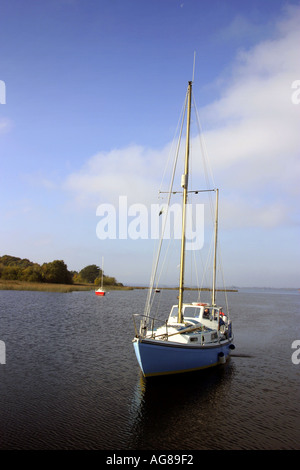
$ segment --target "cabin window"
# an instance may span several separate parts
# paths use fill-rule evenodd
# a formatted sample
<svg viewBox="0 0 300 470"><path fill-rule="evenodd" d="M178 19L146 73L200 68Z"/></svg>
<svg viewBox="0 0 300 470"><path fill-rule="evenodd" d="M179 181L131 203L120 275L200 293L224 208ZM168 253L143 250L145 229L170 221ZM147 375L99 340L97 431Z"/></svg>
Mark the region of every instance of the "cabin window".
<svg viewBox="0 0 300 470"><path fill-rule="evenodd" d="M177 318L178 316L178 306L173 306L170 316L173 317Z"/></svg>
<svg viewBox="0 0 300 470"><path fill-rule="evenodd" d="M185 307L184 310L184 317L187 318L199 318L200 313L200 309L196 307Z"/></svg>
<svg viewBox="0 0 300 470"><path fill-rule="evenodd" d="M219 315L219 309L212 309L212 316L214 320L217 320Z"/></svg>
<svg viewBox="0 0 300 470"><path fill-rule="evenodd" d="M210 319L211 312L209 308L205 308L203 314L203 319Z"/></svg>
<svg viewBox="0 0 300 470"><path fill-rule="evenodd" d="M207 308L207 307L204 309L203 316L204 319L217 320L219 315L219 309L213 308Z"/></svg>

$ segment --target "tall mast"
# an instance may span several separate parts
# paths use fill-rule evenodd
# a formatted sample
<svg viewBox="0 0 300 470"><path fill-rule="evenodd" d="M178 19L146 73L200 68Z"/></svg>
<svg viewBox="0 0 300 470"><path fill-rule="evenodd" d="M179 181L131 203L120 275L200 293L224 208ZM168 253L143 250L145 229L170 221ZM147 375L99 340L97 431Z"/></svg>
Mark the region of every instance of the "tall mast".
<svg viewBox="0 0 300 470"><path fill-rule="evenodd" d="M181 246L180 269L179 294L178 313L178 322L182 323L183 319L182 308L183 302L184 280L185 254L185 239L186 217L186 210L187 198L188 184L189 162L190 133L190 127L191 105L192 83L190 80L188 84L187 125L186 140L185 164L184 173L182 176L181 185L183 189L183 196L182 219L182 231Z"/></svg>
<svg viewBox="0 0 300 470"><path fill-rule="evenodd" d="M217 246L218 226L218 189L216 189L216 197L215 218L215 223L214 244L214 256L213 275L212 296L212 306L214 306L216 301L216 275L217 255Z"/></svg>
<svg viewBox="0 0 300 470"><path fill-rule="evenodd" d="M102 274L101 279L102 277L101 282L101 287L103 290L103 273L104 261L102 256Z"/></svg>

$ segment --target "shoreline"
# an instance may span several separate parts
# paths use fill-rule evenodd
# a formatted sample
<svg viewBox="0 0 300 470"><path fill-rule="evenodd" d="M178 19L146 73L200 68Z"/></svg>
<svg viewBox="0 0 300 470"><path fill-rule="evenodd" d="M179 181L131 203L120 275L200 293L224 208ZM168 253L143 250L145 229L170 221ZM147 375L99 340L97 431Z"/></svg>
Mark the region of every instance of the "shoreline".
<svg viewBox="0 0 300 470"><path fill-rule="evenodd" d="M34 291L47 292L59 292L64 293L82 291L92 291L98 288L93 284L67 284L45 283L30 282L14 280L0 280L0 290ZM133 287L122 286L109 285L104 287L108 290L133 290Z"/></svg>
<svg viewBox="0 0 300 470"><path fill-rule="evenodd" d="M90 284L66 284L44 283L28 282L24 281L12 280L0 280L0 290L34 291L47 292L59 292L63 293L83 291L92 291L98 288L96 285ZM147 289L150 287L142 286L128 286L108 285L103 287L109 291L116 290L142 290ZM185 290L206 291L211 291L211 288L190 288L186 287ZM163 287L158 290L177 290L179 287ZM227 289L226 292L238 292L238 289ZM225 292L225 289L216 289L220 292Z"/></svg>

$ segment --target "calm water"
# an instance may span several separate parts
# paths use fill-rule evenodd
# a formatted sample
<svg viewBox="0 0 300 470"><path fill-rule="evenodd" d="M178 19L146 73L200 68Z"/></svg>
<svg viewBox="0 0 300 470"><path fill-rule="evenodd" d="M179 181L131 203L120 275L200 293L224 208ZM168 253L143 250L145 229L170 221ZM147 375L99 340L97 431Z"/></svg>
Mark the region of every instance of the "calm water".
<svg viewBox="0 0 300 470"><path fill-rule="evenodd" d="M131 342L134 333L131 314L142 312L147 291L112 292L102 299L89 292L63 294L55 293L0 291L0 339L6 343L6 365L0 365L0 449L76 449L131 450L274 449L300 449L300 366L292 363L292 342L300 337L299 317L300 295L297 291L243 291L228 294L234 328L236 349L229 363L217 368L196 373L162 378L143 379L139 371ZM164 318L168 313L169 305L176 302L176 291L162 291L159 298Z"/></svg>

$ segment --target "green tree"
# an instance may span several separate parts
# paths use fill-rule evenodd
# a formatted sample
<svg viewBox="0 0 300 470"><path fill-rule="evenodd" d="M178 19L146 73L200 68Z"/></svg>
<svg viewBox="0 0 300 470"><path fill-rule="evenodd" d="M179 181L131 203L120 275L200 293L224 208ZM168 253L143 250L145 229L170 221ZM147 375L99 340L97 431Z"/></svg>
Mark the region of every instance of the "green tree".
<svg viewBox="0 0 300 470"><path fill-rule="evenodd" d="M66 265L63 260L55 260L52 262L43 264L42 267L43 278L45 282L53 283L68 284L72 284L73 280L72 279L72 274L68 270Z"/></svg>
<svg viewBox="0 0 300 470"><path fill-rule="evenodd" d="M77 272L73 272L72 275L73 279L73 283L79 284L84 283L84 282L79 273Z"/></svg>
<svg viewBox="0 0 300 470"><path fill-rule="evenodd" d="M95 265L89 265L82 269L79 273L79 275L83 282L91 283L95 283L94 282L97 277L101 277L102 272L100 268L99 270L99 267L94 264Z"/></svg>
<svg viewBox="0 0 300 470"><path fill-rule="evenodd" d="M43 280L43 275L42 270L40 266L36 264L37 265L29 266L22 270L21 277L23 281L32 282L42 282Z"/></svg>
<svg viewBox="0 0 300 470"><path fill-rule="evenodd" d="M21 258L8 255L3 255L5 256L0 257L0 263L4 265L5 266L17 266L20 268L26 268L29 266L33 266L31 265L35 264L27 259L21 259Z"/></svg>
<svg viewBox="0 0 300 470"><path fill-rule="evenodd" d="M96 285L100 285L102 276L102 270L94 264L84 267L79 273L75 271L68 271L67 267L63 260L56 260L52 262L44 263L41 267L38 263L34 263L27 259L23 259L8 255L0 256L0 278L7 280L18 280L30 282L42 282L68 284L77 283L95 283ZM115 278L103 275L103 281L104 285L115 285L122 286L122 284L117 282Z"/></svg>
<svg viewBox="0 0 300 470"><path fill-rule="evenodd" d="M103 285L116 285L117 282L115 278L113 277L108 276L104 276L103 281Z"/></svg>
<svg viewBox="0 0 300 470"><path fill-rule="evenodd" d="M110 276L105 276L104 274L103 279L103 285L106 286L123 286L123 284L122 283L118 283L116 279L115 278ZM98 286L99 284L100 286L102 281L101 277L99 277L95 279L94 284Z"/></svg>
<svg viewBox="0 0 300 470"><path fill-rule="evenodd" d="M6 266L2 269L1 278L5 280L16 280L20 278L21 270L17 266L9 265L10 266Z"/></svg>

